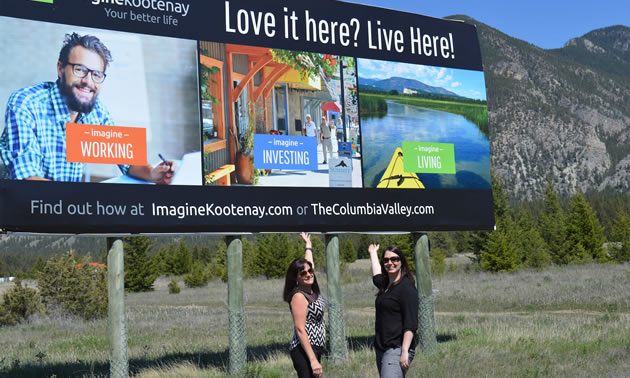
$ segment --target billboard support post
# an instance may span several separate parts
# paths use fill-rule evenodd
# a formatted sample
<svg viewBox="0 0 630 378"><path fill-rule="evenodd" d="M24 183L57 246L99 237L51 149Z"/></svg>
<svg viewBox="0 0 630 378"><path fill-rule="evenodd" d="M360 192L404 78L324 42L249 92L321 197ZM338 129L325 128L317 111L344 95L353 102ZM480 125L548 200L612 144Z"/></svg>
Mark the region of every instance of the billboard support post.
<svg viewBox="0 0 630 378"><path fill-rule="evenodd" d="M124 270L124 261L123 242L121 237L107 237L107 241L108 255L107 259L108 281L108 318L110 350L110 377L129 377L129 369L127 349L127 320L125 311Z"/></svg>
<svg viewBox="0 0 630 378"><path fill-rule="evenodd" d="M240 235L228 236L226 241L227 245L227 265L228 287L229 356L229 371L231 375L237 375L245 365L247 357L246 352L245 324L244 307L242 249L242 240Z"/></svg>
<svg viewBox="0 0 630 378"><path fill-rule="evenodd" d="M331 352L330 359L332 365L337 365L347 361L348 355L346 342L344 322L343 299L340 270L339 247L339 239L337 234L325 234L327 271L328 312L329 334Z"/></svg>
<svg viewBox="0 0 630 378"><path fill-rule="evenodd" d="M427 233L413 233L414 245L414 258L416 269L416 278L418 289L419 308L418 315L418 327L419 345L423 353L427 355L431 355L437 352L437 343L435 327L434 302L434 297L432 289L432 283L430 259L429 253L430 249L429 245L429 241Z"/></svg>

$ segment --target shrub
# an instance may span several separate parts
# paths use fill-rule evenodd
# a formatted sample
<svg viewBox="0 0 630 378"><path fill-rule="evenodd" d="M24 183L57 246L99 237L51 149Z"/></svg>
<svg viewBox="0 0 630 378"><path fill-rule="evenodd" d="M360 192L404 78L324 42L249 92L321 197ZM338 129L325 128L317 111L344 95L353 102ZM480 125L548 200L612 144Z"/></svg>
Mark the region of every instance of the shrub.
<svg viewBox="0 0 630 378"><path fill-rule="evenodd" d="M7 325L13 325L27 320L32 315L36 313L43 312L44 306L41 304L37 290L23 286L21 280L16 280L13 287L4 293L0 307L0 326Z"/></svg>
<svg viewBox="0 0 630 378"><path fill-rule="evenodd" d="M174 279L172 279L170 283L168 285L169 294L176 294L180 293L181 289L178 284L178 280Z"/></svg>
<svg viewBox="0 0 630 378"><path fill-rule="evenodd" d="M153 290L153 284L158 275L157 268L152 260L148 255L154 244L149 237L145 236L124 237L124 261L125 273L124 278L126 290L133 292L144 292Z"/></svg>
<svg viewBox="0 0 630 378"><path fill-rule="evenodd" d="M351 263L357 260L357 254L351 241L350 240L346 240L343 247L341 254L341 259L342 261L347 263Z"/></svg>
<svg viewBox="0 0 630 378"><path fill-rule="evenodd" d="M434 248L430 250L430 254L431 266L432 274L439 275L443 275L446 269L446 264L445 260L446 256L441 248Z"/></svg>
<svg viewBox="0 0 630 378"><path fill-rule="evenodd" d="M87 320L105 317L108 309L107 278L106 268L100 264L89 264L89 257L79 260L73 252L69 252L60 257L51 257L47 262L40 276L38 285L42 301L48 306L57 306L67 312L81 317Z"/></svg>
<svg viewBox="0 0 630 378"><path fill-rule="evenodd" d="M206 285L210 278L208 274L205 273L204 268L201 264L196 263L192 265L191 272L183 276L183 279L186 286L191 288L196 287L200 287Z"/></svg>

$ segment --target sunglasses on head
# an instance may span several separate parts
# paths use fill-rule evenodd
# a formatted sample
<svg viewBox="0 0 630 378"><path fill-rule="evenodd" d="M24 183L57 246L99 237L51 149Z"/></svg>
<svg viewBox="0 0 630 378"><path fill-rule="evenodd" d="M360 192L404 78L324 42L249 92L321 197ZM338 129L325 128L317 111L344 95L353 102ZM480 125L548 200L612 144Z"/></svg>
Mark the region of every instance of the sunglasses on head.
<svg viewBox="0 0 630 378"><path fill-rule="evenodd" d="M384 257L382 260L383 264L385 264L391 261L393 263L399 262L400 261L400 257L396 256L395 256L388 258L389 257Z"/></svg>
<svg viewBox="0 0 630 378"><path fill-rule="evenodd" d="M299 273L300 277L304 277L308 274L314 275L314 272L312 268L311 268L306 271L302 271Z"/></svg>

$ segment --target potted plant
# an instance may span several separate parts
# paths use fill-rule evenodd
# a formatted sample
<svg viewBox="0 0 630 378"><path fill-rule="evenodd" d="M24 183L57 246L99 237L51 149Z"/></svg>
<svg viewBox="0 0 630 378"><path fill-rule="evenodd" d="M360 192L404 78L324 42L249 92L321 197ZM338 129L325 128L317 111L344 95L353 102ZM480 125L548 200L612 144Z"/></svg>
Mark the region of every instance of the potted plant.
<svg viewBox="0 0 630 378"><path fill-rule="evenodd" d="M256 128L252 103L248 103L247 107L248 111L248 126L245 133L239 135L235 138L237 145L237 151L235 159L235 173L237 181L239 184L258 185L260 174L265 175L264 170L254 168L254 136Z"/></svg>

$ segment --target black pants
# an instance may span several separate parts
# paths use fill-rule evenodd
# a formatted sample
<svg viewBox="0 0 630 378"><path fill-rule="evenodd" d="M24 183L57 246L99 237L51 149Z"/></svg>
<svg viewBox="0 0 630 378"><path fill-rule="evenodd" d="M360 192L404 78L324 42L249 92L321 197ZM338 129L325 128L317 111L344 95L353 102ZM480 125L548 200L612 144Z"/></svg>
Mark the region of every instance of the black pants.
<svg viewBox="0 0 630 378"><path fill-rule="evenodd" d="M310 364L309 359L306 353L301 345L299 345L290 351L290 355L295 369L299 378L313 378L314 376ZM317 359L317 360L321 362L322 348L316 346L312 346L313 351Z"/></svg>

